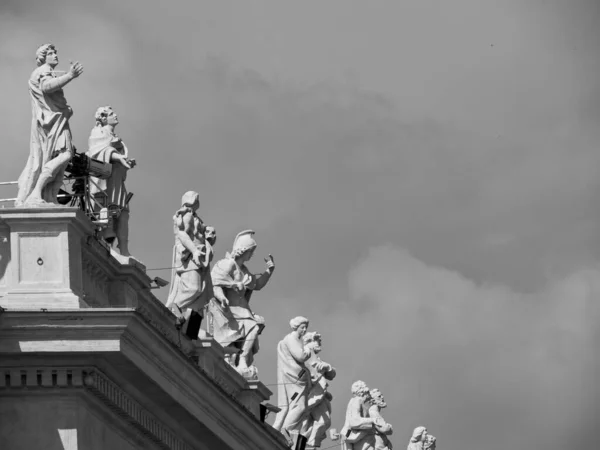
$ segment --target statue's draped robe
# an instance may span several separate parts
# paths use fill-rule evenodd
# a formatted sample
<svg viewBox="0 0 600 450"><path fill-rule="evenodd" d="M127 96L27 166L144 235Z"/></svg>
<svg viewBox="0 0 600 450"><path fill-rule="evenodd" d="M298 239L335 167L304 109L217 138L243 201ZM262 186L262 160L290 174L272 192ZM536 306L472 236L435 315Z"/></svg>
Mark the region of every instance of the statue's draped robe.
<svg viewBox="0 0 600 450"><path fill-rule="evenodd" d="M369 416L372 418L379 419L382 425L376 424L375 429L375 450L392 450L392 444L387 435L391 435L393 431L392 426L385 421L382 416L380 412L380 407L376 405L372 405L369 409Z"/></svg>
<svg viewBox="0 0 600 450"><path fill-rule="evenodd" d="M214 300L210 304L214 325L214 339L224 347L242 342L255 327L259 327L259 333L264 327L264 318L252 312L249 303L253 290L258 290L263 287L264 282L258 282L256 275L250 273L245 265L239 266L231 255L227 254L225 258L217 262L212 269L211 275L213 285L221 287L230 305L224 308L218 301ZM233 289L234 284L241 282L247 288L242 292ZM253 344L253 353L258 352L258 339Z"/></svg>
<svg viewBox="0 0 600 450"><path fill-rule="evenodd" d="M375 450L375 432L366 406L362 398L358 397L353 397L349 402L347 407L345 421L344 425L341 431L342 438L345 450Z"/></svg>
<svg viewBox="0 0 600 450"><path fill-rule="evenodd" d="M72 110L67 104L62 88L50 93L43 93L41 84L46 80L50 80L57 77L50 66L44 64L33 71L29 81L29 89L32 111L32 119L30 145L30 154L25 167L18 181L18 194L16 204L21 205L29 196L35 187L45 165L59 154L66 151L73 152L72 137L68 121L72 114ZM62 185L62 179L50 181L42 191L42 199L48 202L55 202L55 196L58 191L57 183Z"/></svg>
<svg viewBox="0 0 600 450"><path fill-rule="evenodd" d="M294 333L290 333L279 342L277 348L277 372L278 394L278 405L281 409L277 416L273 425L277 429L292 431L299 431L307 408L308 398L312 386L310 370L304 365L311 355L311 351L305 349L302 340L297 338Z"/></svg>
<svg viewBox="0 0 600 450"><path fill-rule="evenodd" d="M302 427L308 438L307 444L318 447L327 436L327 431L331 425L331 414L332 410L331 403L332 396L327 390L328 384L326 380L332 380L336 375L335 369L331 369L312 377L312 385L308 393L307 408L308 406L308 413L305 417Z"/></svg>
<svg viewBox="0 0 600 450"><path fill-rule="evenodd" d="M112 166L111 176L107 179L100 179L95 177L91 177L90 192L93 195L103 192L107 195L107 206L114 204L118 205L120 208L128 210L126 203L127 192L125 187L125 183L128 169L119 163L114 163ZM98 160L102 162L111 164L111 157L113 153L118 153L127 157L127 149L122 140L107 127L97 126L92 129L88 142L89 150L85 153L89 157Z"/></svg>
<svg viewBox="0 0 600 450"><path fill-rule="evenodd" d="M203 315L203 309L213 295L213 287L210 274L210 265L213 255L212 246L206 240L204 234L204 225L201 220L190 207L182 207L173 218L174 223L175 243L173 251L173 265L170 291L166 306L169 308L176 304L180 310L191 309ZM193 214L193 227L190 239L203 256L203 263L200 267L193 261L192 254L183 244L178 236L183 218L185 214Z"/></svg>

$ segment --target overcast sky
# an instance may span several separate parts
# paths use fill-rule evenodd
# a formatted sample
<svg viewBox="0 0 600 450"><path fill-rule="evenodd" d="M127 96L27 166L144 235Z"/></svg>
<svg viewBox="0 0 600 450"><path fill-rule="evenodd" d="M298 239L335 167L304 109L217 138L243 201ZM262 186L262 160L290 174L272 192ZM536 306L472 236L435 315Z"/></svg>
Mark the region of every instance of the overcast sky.
<svg viewBox="0 0 600 450"><path fill-rule="evenodd" d="M98 105L112 104L121 121L117 130L139 164L128 176L128 189L133 192L130 249L149 268L170 267L173 239L171 218L186 190L201 192L201 218L218 229L217 258L226 254L237 231L254 228L259 249L249 267L260 272L264 255L273 254L278 268L270 284L252 299L253 309L268 320L257 361L261 381L275 384L276 343L289 331L288 319L301 314L311 319L310 328L324 334L322 358L337 367L338 377L332 381L334 427L341 428L352 381L360 379L382 391L389 405L383 416L394 426L393 445L403 449L416 425L427 425L442 450L477 450L594 448L600 419L599 357L600 339L600 204L600 126L600 5L597 1L517 0L279 1L182 1L112 0L99 2L2 0L0 4L0 62L2 159L0 180L17 180L28 156L31 114L27 86L38 46L49 41L57 45L62 71L77 59L86 72L64 89L75 114L70 121L76 147L84 152ZM16 196L11 188L1 188L0 197ZM148 272L169 279L170 270Z"/></svg>

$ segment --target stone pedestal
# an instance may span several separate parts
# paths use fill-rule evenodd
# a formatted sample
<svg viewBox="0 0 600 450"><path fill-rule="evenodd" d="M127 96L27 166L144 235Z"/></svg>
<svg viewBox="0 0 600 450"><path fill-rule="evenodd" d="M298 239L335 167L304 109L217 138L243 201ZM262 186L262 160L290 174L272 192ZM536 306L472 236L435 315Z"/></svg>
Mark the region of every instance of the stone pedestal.
<svg viewBox="0 0 600 450"><path fill-rule="evenodd" d="M0 210L0 296L0 306L7 308L33 309L48 308L75 308L88 306L83 297L82 249L87 239L91 239L95 228L84 213L74 208L23 209L12 209Z"/></svg>
<svg viewBox="0 0 600 450"><path fill-rule="evenodd" d="M150 289L150 279L145 272L145 266L131 257L124 257L111 250L106 243L94 237L95 228L87 216L77 208L60 208L28 209L20 208L0 210L0 306L5 308L32 309L69 309L97 307L137 306L140 291Z"/></svg>

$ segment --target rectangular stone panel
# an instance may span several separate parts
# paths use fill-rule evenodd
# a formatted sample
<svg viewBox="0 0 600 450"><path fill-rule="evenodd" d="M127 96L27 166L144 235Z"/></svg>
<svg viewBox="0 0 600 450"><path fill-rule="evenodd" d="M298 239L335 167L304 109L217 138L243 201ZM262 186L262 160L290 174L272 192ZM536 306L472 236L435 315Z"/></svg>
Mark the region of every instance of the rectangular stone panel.
<svg viewBox="0 0 600 450"><path fill-rule="evenodd" d="M31 233L19 233L18 237L19 255L19 284L24 285L60 285L64 284L65 269L68 264L64 257L67 253L66 245L59 232L35 232Z"/></svg>

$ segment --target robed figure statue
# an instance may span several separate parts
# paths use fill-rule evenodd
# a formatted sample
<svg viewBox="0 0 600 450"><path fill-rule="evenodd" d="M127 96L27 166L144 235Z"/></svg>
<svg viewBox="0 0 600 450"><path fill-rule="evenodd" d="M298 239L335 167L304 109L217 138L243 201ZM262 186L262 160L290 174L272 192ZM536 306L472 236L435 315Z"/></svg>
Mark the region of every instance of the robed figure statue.
<svg viewBox="0 0 600 450"><path fill-rule="evenodd" d="M83 67L78 63L72 64L69 71L59 76L54 69L58 63L58 55L53 44L45 44L38 48L36 55L37 68L33 71L29 80L29 88L32 110L32 118L29 159L18 181L18 192L15 206L30 206L37 207L58 205L58 193L63 182L64 172L72 157L74 151L69 121L74 111L67 103L62 88L83 73Z"/></svg>

